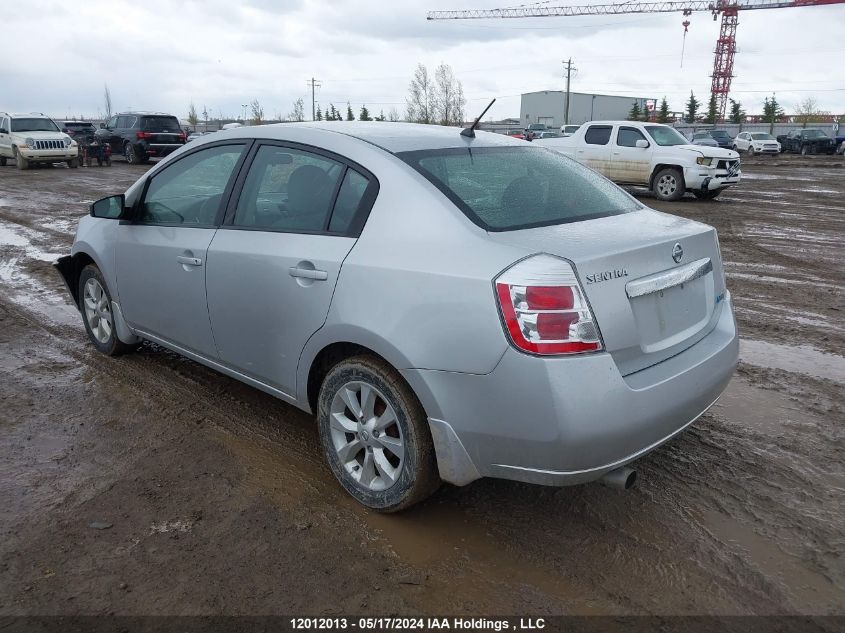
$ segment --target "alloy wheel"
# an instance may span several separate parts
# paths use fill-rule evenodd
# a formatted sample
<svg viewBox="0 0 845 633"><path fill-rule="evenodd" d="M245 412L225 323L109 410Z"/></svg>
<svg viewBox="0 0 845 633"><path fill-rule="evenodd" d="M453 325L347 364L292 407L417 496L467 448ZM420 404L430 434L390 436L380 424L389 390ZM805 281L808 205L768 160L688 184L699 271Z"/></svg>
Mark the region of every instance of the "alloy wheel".
<svg viewBox="0 0 845 633"><path fill-rule="evenodd" d="M657 188L661 196L671 196L677 189L677 181L675 177L669 174L665 174L658 179Z"/></svg>
<svg viewBox="0 0 845 633"><path fill-rule="evenodd" d="M361 381L352 381L343 385L335 394L332 400L330 414L330 428L331 440L341 466L359 486L370 491L381 491L390 488L400 477L404 463L405 442L394 408L380 391L371 385Z"/></svg>
<svg viewBox="0 0 845 633"><path fill-rule="evenodd" d="M83 301L86 320L95 339L105 345L110 340L113 329L111 310L107 294L97 279L90 278L85 282Z"/></svg>

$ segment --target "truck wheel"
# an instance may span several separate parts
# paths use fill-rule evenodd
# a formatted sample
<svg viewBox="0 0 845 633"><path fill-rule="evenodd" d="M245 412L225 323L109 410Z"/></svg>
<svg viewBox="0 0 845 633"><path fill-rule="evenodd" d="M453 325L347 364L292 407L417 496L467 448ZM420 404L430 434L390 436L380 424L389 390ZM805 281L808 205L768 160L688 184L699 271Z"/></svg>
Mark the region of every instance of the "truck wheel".
<svg viewBox="0 0 845 633"><path fill-rule="evenodd" d="M666 201L675 201L680 199L683 195L685 191L685 186L683 176L680 170L670 167L661 169L654 177L652 190L654 194L658 199Z"/></svg>
<svg viewBox="0 0 845 633"><path fill-rule="evenodd" d="M801 155L803 155L805 156L809 154L809 149L807 145L802 145L800 151Z"/></svg>
<svg viewBox="0 0 845 633"><path fill-rule="evenodd" d="M26 158L22 157L16 148L14 148L13 151L16 162L16 165L19 170L25 170L29 168L29 162Z"/></svg>
<svg viewBox="0 0 845 633"><path fill-rule="evenodd" d="M73 159L69 160L68 159L67 164L69 168L78 168L79 166L79 161L78 157Z"/></svg>
<svg viewBox="0 0 845 633"><path fill-rule="evenodd" d="M753 147L754 146L749 145L747 152L749 156L750 157L755 155L755 151Z"/></svg>

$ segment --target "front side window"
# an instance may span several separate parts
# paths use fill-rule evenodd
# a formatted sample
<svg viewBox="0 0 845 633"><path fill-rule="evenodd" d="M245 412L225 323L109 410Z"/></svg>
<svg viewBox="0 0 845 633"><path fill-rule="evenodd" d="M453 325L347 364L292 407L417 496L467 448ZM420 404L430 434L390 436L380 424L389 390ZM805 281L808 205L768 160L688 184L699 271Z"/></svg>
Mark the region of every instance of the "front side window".
<svg viewBox="0 0 845 633"><path fill-rule="evenodd" d="M487 147L429 150L398 153L399 157L429 180L476 224L488 231L505 231L572 222L626 213L641 208L638 202L615 185L584 166L556 152L540 147Z"/></svg>
<svg viewBox="0 0 845 633"><path fill-rule="evenodd" d="M339 182L344 173L345 165L331 159L301 150L270 145L262 145L259 149L251 166L243 187L234 216L233 224L240 227L283 231L306 232L327 231L332 202Z"/></svg>
<svg viewBox="0 0 845 633"><path fill-rule="evenodd" d="M60 131L56 124L51 119L40 117L34 117L30 118L16 118L11 121L11 132L33 132L37 131L56 132Z"/></svg>
<svg viewBox="0 0 845 633"><path fill-rule="evenodd" d="M630 127L620 127L617 136L617 145L624 147L636 147L636 142L639 140L646 140L643 134L638 129Z"/></svg>
<svg viewBox="0 0 845 633"><path fill-rule="evenodd" d="M827 136L819 130L807 130L803 132L804 139L805 138L815 139L820 138L824 138Z"/></svg>
<svg viewBox="0 0 845 633"><path fill-rule="evenodd" d="M607 145L610 138L612 127L610 126L590 126L585 133L584 139L586 144L601 145Z"/></svg>
<svg viewBox="0 0 845 633"><path fill-rule="evenodd" d="M243 144L216 146L196 152L178 160L153 176L140 209L138 221L148 224L165 224L210 226L215 224L223 195L244 148Z"/></svg>
<svg viewBox="0 0 845 633"><path fill-rule="evenodd" d="M669 146L686 145L690 143L679 133L674 129L670 127L661 125L649 125L644 128L658 146Z"/></svg>

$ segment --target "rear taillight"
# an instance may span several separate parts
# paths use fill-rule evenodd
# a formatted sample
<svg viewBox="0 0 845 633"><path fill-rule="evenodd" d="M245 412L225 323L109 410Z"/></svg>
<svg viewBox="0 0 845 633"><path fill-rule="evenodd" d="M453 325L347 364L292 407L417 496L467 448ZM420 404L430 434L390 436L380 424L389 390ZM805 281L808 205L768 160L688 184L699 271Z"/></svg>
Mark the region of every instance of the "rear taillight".
<svg viewBox="0 0 845 633"><path fill-rule="evenodd" d="M148 132L138 131L136 134L137 139L141 140L151 138L152 134Z"/></svg>
<svg viewBox="0 0 845 633"><path fill-rule="evenodd" d="M187 134L184 132L180 132L178 135L179 139L182 141L186 141L187 137Z"/></svg>
<svg viewBox="0 0 845 633"><path fill-rule="evenodd" d="M513 344L520 349L533 354L546 355L574 354L601 350L602 346L597 325L571 264L564 260L548 255L536 255L517 263L502 274L495 282L496 290L506 330Z"/></svg>

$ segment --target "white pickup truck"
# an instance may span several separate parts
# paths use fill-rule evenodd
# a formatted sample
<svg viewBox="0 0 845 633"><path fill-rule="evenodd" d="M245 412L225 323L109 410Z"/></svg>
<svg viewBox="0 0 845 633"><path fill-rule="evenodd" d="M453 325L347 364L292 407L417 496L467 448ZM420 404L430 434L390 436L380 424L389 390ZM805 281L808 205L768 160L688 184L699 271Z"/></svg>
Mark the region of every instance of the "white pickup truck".
<svg viewBox="0 0 845 633"><path fill-rule="evenodd" d="M714 199L727 187L739 183L741 176L739 154L734 151L713 147L693 145L672 127L662 124L626 121L597 121L584 124L570 137L539 139L532 142L564 154L593 169L620 185L647 186L659 200L679 200L688 190L700 199Z"/></svg>

